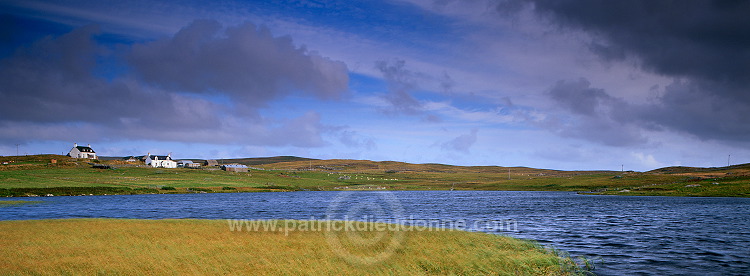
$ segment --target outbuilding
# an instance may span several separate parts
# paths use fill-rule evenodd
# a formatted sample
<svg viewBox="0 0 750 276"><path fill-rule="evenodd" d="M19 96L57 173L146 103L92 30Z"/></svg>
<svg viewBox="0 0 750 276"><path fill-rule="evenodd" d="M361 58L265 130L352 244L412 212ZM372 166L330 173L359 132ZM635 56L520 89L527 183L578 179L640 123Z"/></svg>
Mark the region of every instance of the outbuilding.
<svg viewBox="0 0 750 276"><path fill-rule="evenodd" d="M181 160L177 162L177 166L179 167L188 168L198 168L201 166L200 163L196 163L190 160Z"/></svg>
<svg viewBox="0 0 750 276"><path fill-rule="evenodd" d="M248 172L248 168L246 165L236 164L228 164L226 165L222 165L221 168L226 171L235 172Z"/></svg>

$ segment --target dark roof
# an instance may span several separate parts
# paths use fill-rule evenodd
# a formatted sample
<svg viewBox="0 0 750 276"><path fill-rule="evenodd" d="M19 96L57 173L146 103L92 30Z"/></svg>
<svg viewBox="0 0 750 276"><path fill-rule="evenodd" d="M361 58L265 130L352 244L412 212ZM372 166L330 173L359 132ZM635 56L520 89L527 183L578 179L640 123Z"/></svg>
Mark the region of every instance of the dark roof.
<svg viewBox="0 0 750 276"><path fill-rule="evenodd" d="M87 146L76 146L77 149L81 152L86 152L95 153L95 151L91 148Z"/></svg>
<svg viewBox="0 0 750 276"><path fill-rule="evenodd" d="M151 159L153 160L157 158L159 159L157 160L164 160L171 159L171 157L167 156L150 155Z"/></svg>

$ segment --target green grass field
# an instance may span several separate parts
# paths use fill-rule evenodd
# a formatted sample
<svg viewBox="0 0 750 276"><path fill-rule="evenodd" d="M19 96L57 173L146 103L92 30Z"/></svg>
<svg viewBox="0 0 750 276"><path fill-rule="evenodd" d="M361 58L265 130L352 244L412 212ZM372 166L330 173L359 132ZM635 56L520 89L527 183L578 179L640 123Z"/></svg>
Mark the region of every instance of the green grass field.
<svg viewBox="0 0 750 276"><path fill-rule="evenodd" d="M119 161L96 161L111 166L117 169L95 169L84 161L53 155L39 155L18 157L0 157L0 162L14 161L7 165L0 165L0 196L107 194L177 193L196 192L249 192L272 191L327 190L496 190L593 192L597 194L686 196L729 196L750 197L750 165L742 165L720 168L689 168L679 167L665 168L649 172L573 171L546 170L521 167L494 167L490 166L468 167L433 164L411 164L399 162L379 162L356 160L313 160L287 157L279 158L235 159L259 167L247 173L236 173L217 170L191 169L165 169L137 167ZM52 164L50 159L56 159L58 163Z"/></svg>
<svg viewBox="0 0 750 276"><path fill-rule="evenodd" d="M353 234L340 230L304 231L287 232L256 230L231 231L227 221L213 220L132 220L110 219L68 219L64 220L0 221L0 270L5 275L184 275L250 274L255 275L361 275L365 274L416 275L569 275L584 273L573 260L546 249L535 243L496 235L458 231L365 231L354 234L361 239L343 240ZM371 256L380 256L371 262L361 263L355 260ZM272 221L278 226L287 225L290 221ZM395 244L390 251L384 247ZM394 235L403 235L395 240Z"/></svg>

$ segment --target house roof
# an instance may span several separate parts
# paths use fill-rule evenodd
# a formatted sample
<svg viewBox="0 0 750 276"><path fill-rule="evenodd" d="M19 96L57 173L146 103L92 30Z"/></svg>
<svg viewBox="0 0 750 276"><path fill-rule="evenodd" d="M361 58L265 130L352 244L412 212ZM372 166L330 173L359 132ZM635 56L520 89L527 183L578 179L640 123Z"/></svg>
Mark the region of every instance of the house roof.
<svg viewBox="0 0 750 276"><path fill-rule="evenodd" d="M85 146L76 146L76 148L77 148L79 152L84 152L95 153L95 152L91 147Z"/></svg>
<svg viewBox="0 0 750 276"><path fill-rule="evenodd" d="M171 161L171 157L169 156L162 156L154 155L150 155L150 156L152 160L158 158L158 160L165 160L170 159Z"/></svg>

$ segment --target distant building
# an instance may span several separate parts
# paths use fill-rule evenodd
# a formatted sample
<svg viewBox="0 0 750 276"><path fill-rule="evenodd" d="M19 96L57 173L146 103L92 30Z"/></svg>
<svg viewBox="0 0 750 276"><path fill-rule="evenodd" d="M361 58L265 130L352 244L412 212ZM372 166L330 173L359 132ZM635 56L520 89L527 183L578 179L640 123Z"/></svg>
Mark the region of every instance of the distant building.
<svg viewBox="0 0 750 276"><path fill-rule="evenodd" d="M67 155L68 156L74 158L94 159L98 159L98 158L95 151L91 148L90 144L86 146L78 146L77 143L74 143L74 146Z"/></svg>
<svg viewBox="0 0 750 276"><path fill-rule="evenodd" d="M206 160L204 163L205 166L218 166L218 162L215 160Z"/></svg>
<svg viewBox="0 0 750 276"><path fill-rule="evenodd" d="M130 156L123 158L123 161L128 162L136 162L140 160L140 158L133 156Z"/></svg>
<svg viewBox="0 0 750 276"><path fill-rule="evenodd" d="M236 164L228 164L226 165L222 165L221 168L226 171L237 172L248 172L248 168L246 165Z"/></svg>
<svg viewBox="0 0 750 276"><path fill-rule="evenodd" d="M178 167L191 168L198 168L202 165L199 163L194 163L193 161L187 160L181 160L176 162Z"/></svg>
<svg viewBox="0 0 750 276"><path fill-rule="evenodd" d="M149 152L145 157L145 164L151 166L155 168L177 168L177 162L173 161L171 157L171 153L165 156L163 156L151 155Z"/></svg>

